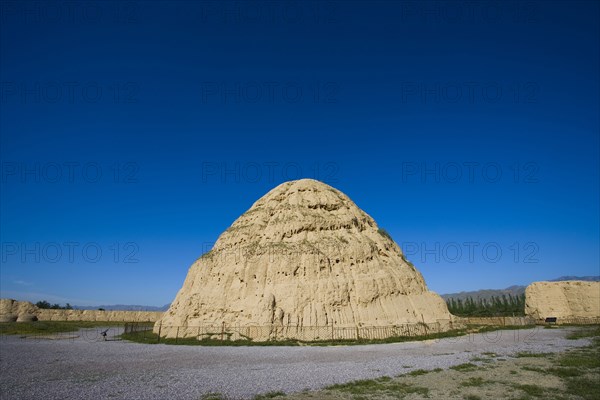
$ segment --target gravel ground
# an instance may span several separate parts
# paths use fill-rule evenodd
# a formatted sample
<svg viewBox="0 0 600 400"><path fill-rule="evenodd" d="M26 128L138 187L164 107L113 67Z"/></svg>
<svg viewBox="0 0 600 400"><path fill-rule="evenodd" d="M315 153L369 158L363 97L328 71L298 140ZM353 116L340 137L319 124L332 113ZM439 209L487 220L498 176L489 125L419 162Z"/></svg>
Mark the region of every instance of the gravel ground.
<svg viewBox="0 0 600 400"><path fill-rule="evenodd" d="M101 328L81 330L76 338L56 340L40 339L26 339L15 336L0 337L0 399L79 399L90 398L137 399L199 399L207 392L218 392L235 399L251 398L255 395L272 391L295 392L305 389L318 389L332 384L387 375L391 376L417 369L445 368L468 361L483 352L493 352L501 356L509 356L519 352L559 352L568 348L589 345L589 340L566 340L566 333L573 328L502 331L429 341L374 345L319 347L215 347L136 344L124 341L104 341L97 335Z"/></svg>

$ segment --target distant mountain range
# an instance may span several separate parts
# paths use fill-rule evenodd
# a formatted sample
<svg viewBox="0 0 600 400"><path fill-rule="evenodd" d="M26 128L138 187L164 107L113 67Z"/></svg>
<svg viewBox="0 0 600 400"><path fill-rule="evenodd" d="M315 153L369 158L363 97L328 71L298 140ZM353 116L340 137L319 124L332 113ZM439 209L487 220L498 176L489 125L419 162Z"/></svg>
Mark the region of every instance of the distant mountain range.
<svg viewBox="0 0 600 400"><path fill-rule="evenodd" d="M450 298L464 300L469 297L473 298L474 300L481 299L489 299L492 297L500 297L503 295L509 296L507 295L517 296L522 294L525 292L526 286L518 285L514 285L503 289L484 289L476 291L443 294L440 296L446 300ZM585 276L581 277L575 276L563 276L558 278L549 280L547 280L552 282L561 281L574 280L587 281L600 281L600 276Z"/></svg>
<svg viewBox="0 0 600 400"><path fill-rule="evenodd" d="M451 298L464 300L468 297L475 299L483 298L488 299L492 297L501 297L503 294L507 296L510 295L515 296L523 294L525 291L526 286L514 285L503 289L484 289L476 291L442 294L442 298L447 299ZM112 311L156 311L163 312L169 309L170 304L166 304L161 307L137 305L119 305L79 306L72 306L76 309L87 310L96 310L100 308ZM563 276L558 278L550 280L548 281L562 281L571 280L594 281L600 281L600 276L585 276L581 277L573 276Z"/></svg>
<svg viewBox="0 0 600 400"><path fill-rule="evenodd" d="M573 276L563 276L556 279L550 280L551 281L564 281L571 280L590 281L600 281L600 276L585 276L581 277Z"/></svg>

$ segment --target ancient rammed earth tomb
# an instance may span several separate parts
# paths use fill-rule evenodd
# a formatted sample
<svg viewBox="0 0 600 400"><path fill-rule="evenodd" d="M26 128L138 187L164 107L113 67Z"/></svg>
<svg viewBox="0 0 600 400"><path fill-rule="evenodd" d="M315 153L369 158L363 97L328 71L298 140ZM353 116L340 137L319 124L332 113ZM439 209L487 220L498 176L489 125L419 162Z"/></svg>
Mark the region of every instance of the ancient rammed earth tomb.
<svg viewBox="0 0 600 400"><path fill-rule="evenodd" d="M436 325L437 331L450 329L451 316L443 299L437 294L428 290L421 273L403 256L402 251L386 232L380 229L373 219L343 193L328 185L312 179L302 179L281 184L259 199L220 236L212 249L193 263L183 285L169 309L155 325L154 331L165 337L198 337L232 331L254 339L278 337L299 337L298 332L317 327L348 328L396 326L406 324ZM263 330L241 329L254 326L269 327L268 334ZM399 333L382 329L382 335ZM199 328L210 325L207 331Z"/></svg>
<svg viewBox="0 0 600 400"><path fill-rule="evenodd" d="M526 300L525 313L539 321L543 321L547 318L556 318L558 323L579 322L585 321L586 319L592 322L600 323L600 282L574 281L561 281L557 282L534 282L526 288Z"/></svg>

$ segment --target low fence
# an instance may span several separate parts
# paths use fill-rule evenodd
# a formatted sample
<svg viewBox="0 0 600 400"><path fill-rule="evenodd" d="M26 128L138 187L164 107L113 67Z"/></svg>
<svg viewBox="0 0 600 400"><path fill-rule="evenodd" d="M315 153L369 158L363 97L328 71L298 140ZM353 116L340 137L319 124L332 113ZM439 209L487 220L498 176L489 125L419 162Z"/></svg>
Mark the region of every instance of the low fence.
<svg viewBox="0 0 600 400"><path fill-rule="evenodd" d="M546 324L550 323L559 325L563 324L586 325L600 324L600 317L560 317L545 319L537 319L531 316L512 317L508 316L506 317L460 317L456 319L464 324L471 325L496 326L524 326Z"/></svg>
<svg viewBox="0 0 600 400"><path fill-rule="evenodd" d="M556 317L556 321L554 322L547 321L547 319L534 320L537 324L555 324L559 325L563 324L568 325L568 324L579 325L591 325L600 324L600 317ZM555 319L551 316L548 320Z"/></svg>
<svg viewBox="0 0 600 400"><path fill-rule="evenodd" d="M497 326L522 326L535 325L536 321L534 318L527 316L514 317L510 316L502 316L500 317L463 317L459 319L464 323L470 325Z"/></svg>
<svg viewBox="0 0 600 400"><path fill-rule="evenodd" d="M280 340L295 340L311 342L315 341L377 339L384 339L392 337L409 337L431 335L463 327L462 323L449 320L439 320L434 323L425 323L405 324L390 326L350 327L326 326L284 326L280 325L250 326L228 325L224 323L217 325L177 326L169 326L160 324L156 326L140 323L129 323L125 325L125 333L137 333L143 335L148 334L152 330L163 338L174 339L193 338L199 340L207 339L216 340L250 340L257 341Z"/></svg>

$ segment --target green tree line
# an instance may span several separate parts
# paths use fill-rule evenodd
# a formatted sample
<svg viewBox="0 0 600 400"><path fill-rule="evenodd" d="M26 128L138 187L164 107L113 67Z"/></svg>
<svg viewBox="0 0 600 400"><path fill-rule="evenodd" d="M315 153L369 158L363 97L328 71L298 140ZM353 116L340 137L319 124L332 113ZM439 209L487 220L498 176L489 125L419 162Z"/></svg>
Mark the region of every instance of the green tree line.
<svg viewBox="0 0 600 400"><path fill-rule="evenodd" d="M446 302L451 313L458 316L479 316L483 317L490 316L521 316L525 315L525 294L517 295L514 296L510 294L506 295L504 294L501 296L493 296L488 299L479 298L475 299L468 297L464 300L452 298L447 299Z"/></svg>
<svg viewBox="0 0 600 400"><path fill-rule="evenodd" d="M38 308L43 309L64 309L69 310L74 308L68 303L63 307L58 304L59 303L51 304L47 301L43 300L39 301L35 304Z"/></svg>

